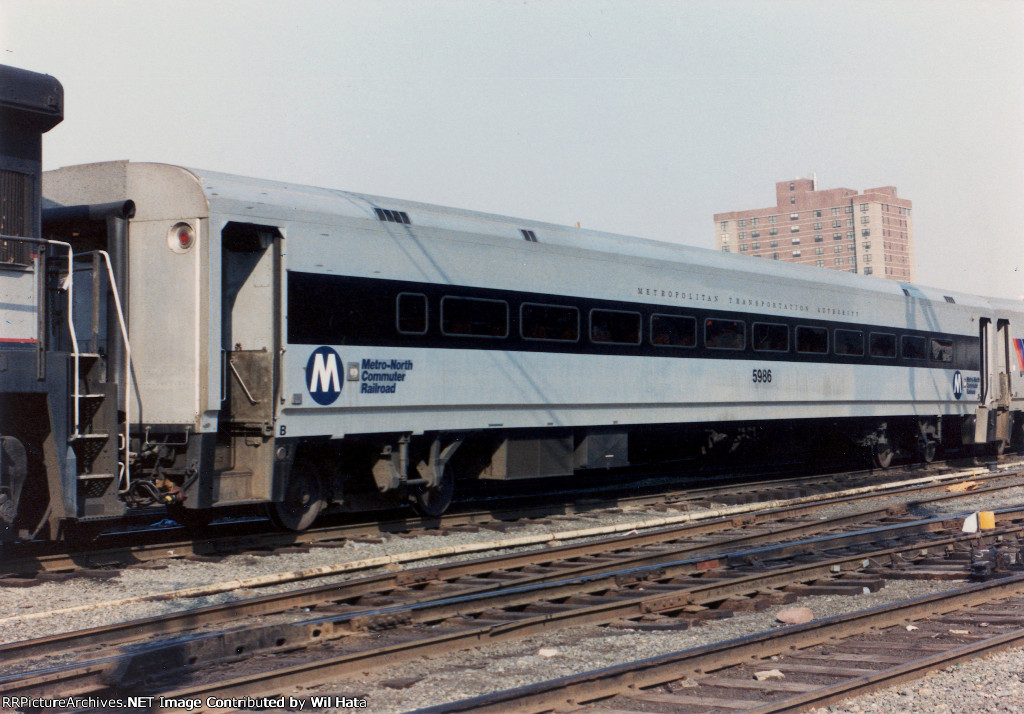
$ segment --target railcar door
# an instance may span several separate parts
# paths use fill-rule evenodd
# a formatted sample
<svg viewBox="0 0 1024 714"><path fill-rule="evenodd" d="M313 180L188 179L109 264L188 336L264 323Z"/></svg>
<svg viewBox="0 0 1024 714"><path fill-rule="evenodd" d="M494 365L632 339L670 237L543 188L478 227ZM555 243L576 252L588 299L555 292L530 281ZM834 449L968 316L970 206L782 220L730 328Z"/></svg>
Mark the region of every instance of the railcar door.
<svg viewBox="0 0 1024 714"><path fill-rule="evenodd" d="M995 320L994 326L992 318L982 317L979 322L981 355L980 368L979 402L975 427L974 443L996 442L1004 445L1010 438L1011 418L1010 408L1012 395L1010 321L1002 318Z"/></svg>
<svg viewBox="0 0 1024 714"><path fill-rule="evenodd" d="M279 274L281 233L277 228L245 223L229 222L222 231L222 407L220 417L220 434L229 440L229 458L221 458L216 501L220 503L265 500L271 497L274 412L278 384L280 284Z"/></svg>

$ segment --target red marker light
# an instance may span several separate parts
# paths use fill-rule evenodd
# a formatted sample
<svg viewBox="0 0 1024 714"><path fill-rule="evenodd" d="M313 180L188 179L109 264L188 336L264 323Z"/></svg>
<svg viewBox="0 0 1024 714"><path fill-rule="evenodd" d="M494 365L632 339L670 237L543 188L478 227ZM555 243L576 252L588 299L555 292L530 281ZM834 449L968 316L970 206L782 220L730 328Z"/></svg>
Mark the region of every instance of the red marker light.
<svg viewBox="0 0 1024 714"><path fill-rule="evenodd" d="M195 241L195 232L190 224L182 222L174 225L168 233L168 245L175 253L182 253L188 251L193 245Z"/></svg>

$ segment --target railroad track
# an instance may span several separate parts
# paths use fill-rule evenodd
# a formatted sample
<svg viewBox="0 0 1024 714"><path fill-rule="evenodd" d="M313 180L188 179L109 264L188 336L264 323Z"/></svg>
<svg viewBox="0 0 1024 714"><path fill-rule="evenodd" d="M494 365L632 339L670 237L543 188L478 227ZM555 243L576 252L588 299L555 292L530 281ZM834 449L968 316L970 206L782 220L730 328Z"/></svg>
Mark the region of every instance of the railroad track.
<svg viewBox="0 0 1024 714"><path fill-rule="evenodd" d="M825 521L807 517L822 506L800 505L735 521L728 519L604 542L531 553L380 576L299 593L294 601L275 595L235 605L231 617L279 612L283 606L314 608L315 617L193 637L155 647L111 653L79 664L0 678L0 694L42 696L58 693L98 693L156 686L150 676L156 672L192 678L214 663L242 659L254 653L276 653L275 659L310 659L306 650L329 647L330 653L315 652L312 664L299 662L287 671L256 674L236 680L170 693L174 697L228 697L346 676L403 659L517 637L553 627L630 622L635 626L662 627L659 617L687 623L791 599L819 588L848 593L879 587L886 563L894 563L922 549L958 549L980 538L947 533L959 529L960 519L915 519L880 510ZM173 617L120 625L119 630L3 647L0 654L6 663L46 653L65 653L72 647L126 642L149 633L172 633L183 624L211 624L227 610L207 609ZM1000 513L1002 528L984 539L1020 537L1024 513ZM963 575L966 565L953 558L954 574ZM424 626L447 633L424 638ZM854 577L870 566L881 570ZM792 558L814 560L793 566ZM962 497L952 493L932 501ZM879 539L887 541L887 548L877 548ZM337 656L338 648L352 650Z"/></svg>
<svg viewBox="0 0 1024 714"><path fill-rule="evenodd" d="M483 529L506 530L518 522L534 522L611 508L634 509L657 507L669 511L771 503L798 498L827 498L833 490L867 488L883 490L903 476L941 481L968 477L984 480L996 478L1022 464L1007 460L995 471L995 464L955 470L943 463L886 472L882 483L878 473L860 471L772 480L680 489L637 495L622 495L621 491L606 497L577 498L574 502L537 503L532 501L510 505L504 500L485 510L465 510L436 518L400 517L320 527L299 533L266 531L266 524L255 520L221 527L228 533L168 542L165 531L130 533L131 545L102 546L88 550L68 550L57 544L6 545L0 551L0 586L26 586L70 576L110 577L112 568L132 567L158 560L189 558L215 558L238 553L340 547L348 540L366 540L394 534L410 536Z"/></svg>
<svg viewBox="0 0 1024 714"><path fill-rule="evenodd" d="M519 713L559 711L595 714L630 711L682 714L725 711L764 714L799 711L821 706L902 682L974 657L1024 644L1024 573L999 580L962 587L949 592L831 618L516 689L420 710L419 714L461 711Z"/></svg>

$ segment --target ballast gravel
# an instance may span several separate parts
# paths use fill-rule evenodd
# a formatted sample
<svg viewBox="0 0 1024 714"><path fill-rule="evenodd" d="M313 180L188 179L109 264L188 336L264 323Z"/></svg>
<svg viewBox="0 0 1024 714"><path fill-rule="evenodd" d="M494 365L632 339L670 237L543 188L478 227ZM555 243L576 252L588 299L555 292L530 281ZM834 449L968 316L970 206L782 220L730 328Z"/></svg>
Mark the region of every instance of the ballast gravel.
<svg viewBox="0 0 1024 714"><path fill-rule="evenodd" d="M610 666L710 644L783 627L775 618L776 612L791 605L784 605L756 613L747 613L723 620L715 620L683 631L639 631L594 627L575 628L513 642L482 647L475 650L398 665L374 672L373 682L413 678L421 679L403 690L383 686L367 686L358 682L342 682L305 693L358 694L365 697L373 712L383 714L410 711ZM876 592L856 597L818 596L800 599L799 604L810 608L817 619L943 591L943 584L911 581L896 581ZM556 653L546 657L539 653L546 648Z"/></svg>
<svg viewBox="0 0 1024 714"><path fill-rule="evenodd" d="M546 522L510 526L508 533L476 532L412 538L387 536L382 544L350 541L340 548L313 548L307 553L285 553L263 558L245 554L229 556L218 562L167 560L158 569L130 568L107 580L78 579L23 588L0 588L0 642L12 642L301 588L305 583L292 582L255 589L240 589L195 598L149 602L133 602L75 612L59 613L67 608L126 600L164 592L430 548L494 541L503 538L634 522L666 516L664 510L630 509L553 518ZM375 673L367 681L390 683L386 687L357 682L339 682L321 689L296 692L298 696L321 693L366 698L370 712L407 711L742 636L783 626L773 618L779 607L709 623L683 631L637 631L606 628L581 628L400 665ZM1024 713L1024 650L1014 650L961 665L917 681L819 711L823 712L958 712L1007 711ZM958 584L891 581L880 592L854 597L835 596L803 598L794 604L808 607L820 618L949 589ZM1024 502L1024 487L1002 492L911 508L917 517L952 516ZM380 570L358 570L307 581L315 585L352 580ZM404 568L483 557L484 553L473 553L405 564ZM834 508L822 517L864 510L865 504ZM908 497L891 497L886 505L906 502ZM543 544L514 550L545 549Z"/></svg>

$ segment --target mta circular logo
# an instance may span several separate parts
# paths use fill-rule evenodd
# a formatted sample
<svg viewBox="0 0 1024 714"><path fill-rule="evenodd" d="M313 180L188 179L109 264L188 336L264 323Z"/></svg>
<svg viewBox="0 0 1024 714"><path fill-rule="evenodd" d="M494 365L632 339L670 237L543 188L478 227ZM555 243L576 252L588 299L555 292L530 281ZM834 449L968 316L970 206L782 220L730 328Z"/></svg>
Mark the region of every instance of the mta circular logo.
<svg viewBox="0 0 1024 714"><path fill-rule="evenodd" d="M963 378L961 373L958 369L953 376L953 382L952 384L954 397L958 400L963 396Z"/></svg>
<svg viewBox="0 0 1024 714"><path fill-rule="evenodd" d="M307 390L314 401L321 405L329 405L335 402L339 396L342 388L341 369L341 360L337 352L329 347L323 346L316 349L310 356L305 370Z"/></svg>

